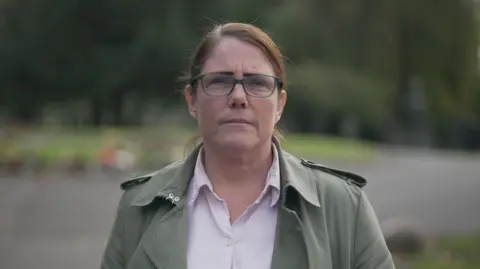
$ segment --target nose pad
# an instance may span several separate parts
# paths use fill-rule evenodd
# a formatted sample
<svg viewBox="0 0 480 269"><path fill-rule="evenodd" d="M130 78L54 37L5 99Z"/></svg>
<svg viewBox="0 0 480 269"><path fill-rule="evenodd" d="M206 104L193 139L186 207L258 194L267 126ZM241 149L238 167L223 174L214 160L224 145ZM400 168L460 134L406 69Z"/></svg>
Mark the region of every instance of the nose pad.
<svg viewBox="0 0 480 269"><path fill-rule="evenodd" d="M243 86L239 83L234 86L234 87L229 97L229 103L230 107L235 108L245 108L248 106L247 101L247 96Z"/></svg>
<svg viewBox="0 0 480 269"><path fill-rule="evenodd" d="M234 87L231 92L230 95L235 95L240 94L245 95L246 93L242 84L240 82L236 84L235 83Z"/></svg>

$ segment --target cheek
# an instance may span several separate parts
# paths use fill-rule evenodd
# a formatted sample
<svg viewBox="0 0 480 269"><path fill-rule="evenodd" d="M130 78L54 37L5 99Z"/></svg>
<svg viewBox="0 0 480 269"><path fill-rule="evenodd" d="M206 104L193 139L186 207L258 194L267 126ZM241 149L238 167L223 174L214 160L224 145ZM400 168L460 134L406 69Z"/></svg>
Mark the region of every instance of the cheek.
<svg viewBox="0 0 480 269"><path fill-rule="evenodd" d="M276 121L277 109L276 102L275 104L272 100L271 102L264 102L263 104L259 104L259 109L257 110L257 114L261 123L261 124L262 129L272 128Z"/></svg>
<svg viewBox="0 0 480 269"><path fill-rule="evenodd" d="M207 97L202 97L197 101L199 101L197 105L197 109L199 120L200 120L206 123L211 122L219 113L221 109L221 104L220 100L215 99Z"/></svg>

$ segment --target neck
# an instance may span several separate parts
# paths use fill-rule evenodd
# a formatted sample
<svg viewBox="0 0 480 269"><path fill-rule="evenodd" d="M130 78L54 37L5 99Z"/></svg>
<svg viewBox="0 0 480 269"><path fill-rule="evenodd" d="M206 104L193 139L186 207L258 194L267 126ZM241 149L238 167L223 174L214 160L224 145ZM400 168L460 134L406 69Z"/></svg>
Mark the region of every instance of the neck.
<svg viewBox="0 0 480 269"><path fill-rule="evenodd" d="M247 152L240 153L226 150L219 150L207 144L204 144L204 150L203 161L206 172L213 186L227 185L234 186L249 186L261 184L264 185L268 173L273 161L272 145L270 141L267 143Z"/></svg>

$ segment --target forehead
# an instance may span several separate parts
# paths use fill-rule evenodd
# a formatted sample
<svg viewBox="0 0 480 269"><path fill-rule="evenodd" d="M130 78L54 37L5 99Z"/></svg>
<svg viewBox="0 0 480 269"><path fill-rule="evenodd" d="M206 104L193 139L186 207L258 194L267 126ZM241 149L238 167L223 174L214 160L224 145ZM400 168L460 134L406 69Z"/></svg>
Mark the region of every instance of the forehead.
<svg viewBox="0 0 480 269"><path fill-rule="evenodd" d="M268 59L260 49L253 45L233 37L223 37L213 50L210 56L206 61L202 71L205 73L212 72L227 71L237 73L259 73L271 75L274 75L273 69Z"/></svg>

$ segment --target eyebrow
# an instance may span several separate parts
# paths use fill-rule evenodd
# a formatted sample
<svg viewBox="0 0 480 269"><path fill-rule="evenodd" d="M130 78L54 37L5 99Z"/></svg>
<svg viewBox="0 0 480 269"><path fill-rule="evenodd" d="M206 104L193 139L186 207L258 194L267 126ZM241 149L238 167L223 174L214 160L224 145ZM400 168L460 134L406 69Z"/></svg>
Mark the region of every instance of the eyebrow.
<svg viewBox="0 0 480 269"><path fill-rule="evenodd" d="M227 71L219 71L217 72L210 72L210 73L215 74L232 75L233 77L234 73L235 72ZM245 72L244 71L243 76L247 76L248 78L248 76L263 75L263 76L266 75L270 76L271 75L259 73Z"/></svg>

